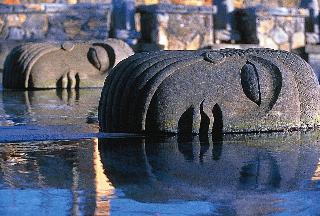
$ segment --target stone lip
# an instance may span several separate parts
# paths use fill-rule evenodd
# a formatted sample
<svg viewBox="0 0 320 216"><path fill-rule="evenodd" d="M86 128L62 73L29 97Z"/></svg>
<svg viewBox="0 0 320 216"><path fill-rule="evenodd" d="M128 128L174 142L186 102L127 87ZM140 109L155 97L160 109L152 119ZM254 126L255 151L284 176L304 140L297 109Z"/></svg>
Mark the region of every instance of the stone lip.
<svg viewBox="0 0 320 216"><path fill-rule="evenodd" d="M191 13L210 14L214 14L218 11L217 10L216 6L190 6L182 5L164 4L156 4L152 5L144 5L138 6L136 11L139 13L179 13L186 14Z"/></svg>

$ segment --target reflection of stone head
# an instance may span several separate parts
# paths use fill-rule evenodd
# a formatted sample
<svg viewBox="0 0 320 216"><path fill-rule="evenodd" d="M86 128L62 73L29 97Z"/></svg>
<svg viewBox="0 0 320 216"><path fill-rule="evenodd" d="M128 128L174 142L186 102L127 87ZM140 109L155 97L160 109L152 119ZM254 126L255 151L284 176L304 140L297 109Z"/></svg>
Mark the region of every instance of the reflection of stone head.
<svg viewBox="0 0 320 216"><path fill-rule="evenodd" d="M209 132L214 128L221 129L225 132L235 132L281 130L315 125L319 123L319 85L313 71L307 63L299 57L288 52L265 49L256 49L240 50L226 49L218 51L207 50L195 51L166 51L143 54L137 54L125 60L114 69L108 78L100 100L99 118L101 130L109 132L141 132L194 133Z"/></svg>
<svg viewBox="0 0 320 216"><path fill-rule="evenodd" d="M54 43L31 43L19 46L13 49L6 59L4 69L3 82L4 88L19 89L30 89L35 88L39 89L54 88L68 88L91 87L102 87L105 78L108 74L109 70L122 60L133 54L132 49L126 44L119 40L110 39L104 42L80 43L74 43L66 42L62 44Z"/></svg>
<svg viewBox="0 0 320 216"><path fill-rule="evenodd" d="M6 114L5 119L11 121L15 124L28 124L61 125L61 116L63 116L65 124L82 125L80 124L87 125L85 121L92 123L96 122L96 116L97 105L100 95L100 89L83 89L77 90L55 89L53 90L23 91L18 91L4 90L0 96L0 100L3 104L3 108Z"/></svg>
<svg viewBox="0 0 320 216"><path fill-rule="evenodd" d="M214 197L221 190L229 191L235 194L244 190L256 190L256 191L277 189L282 190L294 190L300 187L302 182L312 179L319 157L319 151L307 151L311 147L315 147L318 134L314 134L310 145L304 146L305 141L312 137L307 134L294 133L289 135L285 134L274 135L263 134L258 136L254 135L231 135L226 137L222 145L223 150L218 161L213 157L216 143L211 141L204 143L195 138L188 142L181 142L176 137L155 139L148 137L144 140L123 139L119 140L100 140L99 145L101 157L106 173L113 185L120 187L135 184L140 185L139 189L146 187L153 189L142 196L152 196L161 193L175 200L177 194L190 194L190 188L201 188ZM207 150L203 151L204 144L208 146ZM126 191L130 194L136 194L131 191ZM137 186L131 189L136 190ZM203 159L200 154L204 154ZM171 188L175 190L173 194Z"/></svg>

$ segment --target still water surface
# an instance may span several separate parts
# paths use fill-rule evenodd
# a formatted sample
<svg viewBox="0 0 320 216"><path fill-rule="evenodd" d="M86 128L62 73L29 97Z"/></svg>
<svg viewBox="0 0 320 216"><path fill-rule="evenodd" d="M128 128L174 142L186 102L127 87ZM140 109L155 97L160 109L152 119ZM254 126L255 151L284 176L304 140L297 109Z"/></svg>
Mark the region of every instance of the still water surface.
<svg viewBox="0 0 320 216"><path fill-rule="evenodd" d="M220 215L320 215L320 131L253 135L226 135L221 139L217 140L210 137L153 137L135 138L124 135L120 138L100 138L97 125L97 106L101 89L86 89L78 92L58 91L54 90L29 92L0 90L0 215Z"/></svg>

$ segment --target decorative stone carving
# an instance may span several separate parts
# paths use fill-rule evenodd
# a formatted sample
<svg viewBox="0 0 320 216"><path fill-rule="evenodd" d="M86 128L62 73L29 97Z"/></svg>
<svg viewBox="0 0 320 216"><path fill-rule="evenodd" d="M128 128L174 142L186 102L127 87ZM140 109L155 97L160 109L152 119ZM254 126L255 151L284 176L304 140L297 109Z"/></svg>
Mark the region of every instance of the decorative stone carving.
<svg viewBox="0 0 320 216"><path fill-rule="evenodd" d="M3 78L3 84L4 88L15 89L36 89L61 88L101 87L110 69L122 60L133 54L132 49L125 43L119 40L110 39L104 42L76 43L66 42L62 44L56 43L30 43L18 46L13 49L6 59L4 67Z"/></svg>
<svg viewBox="0 0 320 216"><path fill-rule="evenodd" d="M302 59L296 55L285 51L278 51L267 49L249 49L245 50L226 49L218 51L209 50L189 51L167 51L136 54L124 61L115 68L108 77L101 96L99 110L99 121L101 130L107 132L140 132L155 133L159 132L172 133L193 133L226 132L279 131L301 128L312 127L320 123L319 94L319 85L315 75L310 66Z"/></svg>

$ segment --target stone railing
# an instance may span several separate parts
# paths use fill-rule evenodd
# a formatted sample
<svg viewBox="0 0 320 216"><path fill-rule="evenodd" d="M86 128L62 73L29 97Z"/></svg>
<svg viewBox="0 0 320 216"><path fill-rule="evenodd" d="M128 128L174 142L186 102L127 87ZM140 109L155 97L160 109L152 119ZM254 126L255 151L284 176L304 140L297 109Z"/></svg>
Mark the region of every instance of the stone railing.
<svg viewBox="0 0 320 216"><path fill-rule="evenodd" d="M38 4L16 5L0 5L0 40L38 41L39 40L85 40L100 39L102 40L108 38L110 27L110 19L112 7L111 4L98 4L82 3L73 5L67 4Z"/></svg>

